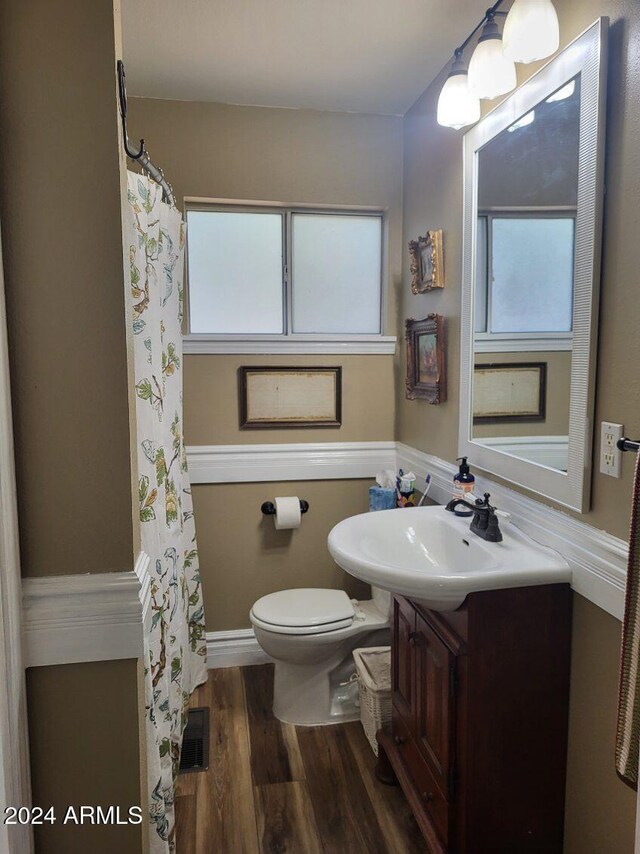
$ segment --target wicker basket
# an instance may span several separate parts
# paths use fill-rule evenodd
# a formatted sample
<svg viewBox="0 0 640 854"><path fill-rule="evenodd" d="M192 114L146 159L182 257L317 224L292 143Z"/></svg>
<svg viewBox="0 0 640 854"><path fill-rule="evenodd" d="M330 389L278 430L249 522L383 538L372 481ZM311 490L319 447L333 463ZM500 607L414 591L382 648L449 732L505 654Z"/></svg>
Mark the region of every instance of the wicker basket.
<svg viewBox="0 0 640 854"><path fill-rule="evenodd" d="M361 721L367 738L376 756L378 755L378 746L376 738L376 732L385 725L391 722L392 707L391 700L391 680L390 676L391 660L391 648L387 646L355 649L353 653L358 678L360 698Z"/></svg>

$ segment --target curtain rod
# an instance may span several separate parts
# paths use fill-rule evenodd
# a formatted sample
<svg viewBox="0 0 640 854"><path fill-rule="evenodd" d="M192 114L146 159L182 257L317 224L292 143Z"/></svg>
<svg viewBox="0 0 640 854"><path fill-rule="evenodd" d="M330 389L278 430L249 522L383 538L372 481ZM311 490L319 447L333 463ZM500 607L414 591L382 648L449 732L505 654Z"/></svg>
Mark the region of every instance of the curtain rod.
<svg viewBox="0 0 640 854"><path fill-rule="evenodd" d="M131 147L128 137L126 124L127 112L127 100L125 80L125 70L123 61L119 59L117 63L119 105L122 124L123 139L125 151L128 157L138 162L141 166L150 176L161 187L165 201L173 207L176 207L173 189L166 179L162 169L154 164L145 148L144 139L140 139L140 147L137 152Z"/></svg>

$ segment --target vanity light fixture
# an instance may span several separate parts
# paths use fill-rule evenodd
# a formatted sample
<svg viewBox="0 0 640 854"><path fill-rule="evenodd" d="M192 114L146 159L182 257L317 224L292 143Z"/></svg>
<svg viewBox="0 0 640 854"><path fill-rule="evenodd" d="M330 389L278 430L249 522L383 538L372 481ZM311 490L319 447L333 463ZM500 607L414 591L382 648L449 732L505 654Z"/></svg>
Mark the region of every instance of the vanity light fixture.
<svg viewBox="0 0 640 854"><path fill-rule="evenodd" d="M528 63L548 57L559 48L559 25L556 11L551 0L516 0L507 15L503 35L504 54L514 62Z"/></svg>
<svg viewBox="0 0 640 854"><path fill-rule="evenodd" d="M455 51L453 64L439 96L437 108L437 120L440 125L457 129L478 121L480 117L480 106L478 96L470 91L468 77L468 70L462 58L463 48Z"/></svg>
<svg viewBox="0 0 640 854"><path fill-rule="evenodd" d="M517 83L515 65L513 61L504 55L502 43L502 36L495 20L495 12L491 9L487 12L485 24L469 64L468 79L470 90L481 99L493 99L514 89Z"/></svg>
<svg viewBox="0 0 640 854"><path fill-rule="evenodd" d="M510 91L517 85L515 62L531 62L545 57L556 51L559 45L559 31L557 14L551 0L515 0L508 14L498 10L504 0L497 0L460 46L454 52L453 63L439 96L437 107L437 120L440 125L458 129L477 122L481 115L479 99L493 99ZM463 59L464 51L481 28L482 32L472 56L468 69ZM495 20L496 15L507 15L502 36Z"/></svg>

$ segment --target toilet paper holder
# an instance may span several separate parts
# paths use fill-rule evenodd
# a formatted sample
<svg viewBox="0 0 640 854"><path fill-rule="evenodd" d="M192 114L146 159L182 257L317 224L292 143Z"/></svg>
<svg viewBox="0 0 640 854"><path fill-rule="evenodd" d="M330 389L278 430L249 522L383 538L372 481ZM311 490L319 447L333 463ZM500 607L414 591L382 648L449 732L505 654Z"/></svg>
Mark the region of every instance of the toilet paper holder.
<svg viewBox="0 0 640 854"><path fill-rule="evenodd" d="M261 512L265 515L275 515L276 511L275 504L272 502L266 501L261 506ZM300 500L300 509L302 514L306 513L309 509L309 503L305 500Z"/></svg>

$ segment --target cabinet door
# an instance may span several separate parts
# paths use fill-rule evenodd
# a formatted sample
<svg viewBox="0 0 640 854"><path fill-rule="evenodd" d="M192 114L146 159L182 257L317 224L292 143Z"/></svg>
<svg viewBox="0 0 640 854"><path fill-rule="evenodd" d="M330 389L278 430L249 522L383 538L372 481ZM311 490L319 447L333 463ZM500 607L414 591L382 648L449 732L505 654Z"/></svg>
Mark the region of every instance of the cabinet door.
<svg viewBox="0 0 640 854"><path fill-rule="evenodd" d="M413 732L415 724L416 692L415 655L415 647L416 639L415 628L417 615L413 606L401 597L394 597L393 602L392 670L392 696L394 710L401 715L409 729Z"/></svg>
<svg viewBox="0 0 640 854"><path fill-rule="evenodd" d="M455 715L455 677L456 657L429 625L420 615L416 615L415 649L416 653L416 738L421 751L426 757L444 793L448 794L452 783L452 774L454 759Z"/></svg>

